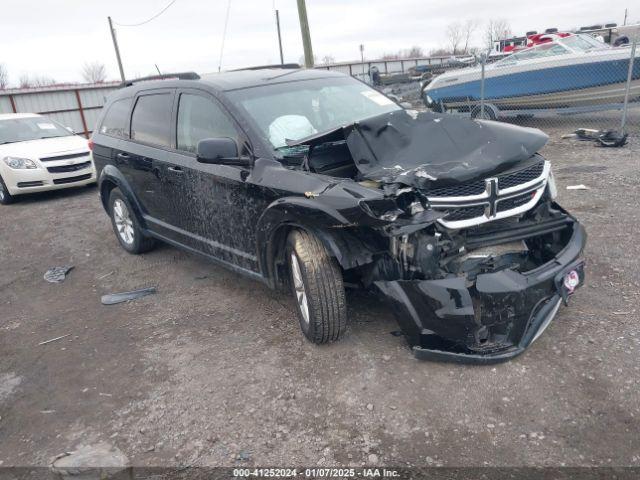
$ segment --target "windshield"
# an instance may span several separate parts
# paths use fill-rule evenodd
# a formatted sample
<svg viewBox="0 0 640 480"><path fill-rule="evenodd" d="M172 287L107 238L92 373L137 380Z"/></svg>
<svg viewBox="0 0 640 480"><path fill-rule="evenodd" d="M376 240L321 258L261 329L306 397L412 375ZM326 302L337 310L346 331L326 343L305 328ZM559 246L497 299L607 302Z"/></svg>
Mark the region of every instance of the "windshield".
<svg viewBox="0 0 640 480"><path fill-rule="evenodd" d="M401 109L398 105L379 92L356 80L349 77L339 77L286 83L243 89L228 93L230 98L245 111L272 146L277 149L287 146L287 140L298 140L319 133L325 132L372 117Z"/></svg>
<svg viewBox="0 0 640 480"><path fill-rule="evenodd" d="M0 120L0 144L14 143L49 138L69 136L73 134L61 125L45 117L25 117L21 118L13 118Z"/></svg>
<svg viewBox="0 0 640 480"><path fill-rule="evenodd" d="M545 43L513 54L497 62L496 65L503 64L507 65L517 61L530 60L549 57L553 56L562 55L569 53L567 49L556 43Z"/></svg>
<svg viewBox="0 0 640 480"><path fill-rule="evenodd" d="M592 50L598 48L604 48L605 44L589 36L585 35L572 35L562 39L562 42L570 48L577 51L587 51Z"/></svg>

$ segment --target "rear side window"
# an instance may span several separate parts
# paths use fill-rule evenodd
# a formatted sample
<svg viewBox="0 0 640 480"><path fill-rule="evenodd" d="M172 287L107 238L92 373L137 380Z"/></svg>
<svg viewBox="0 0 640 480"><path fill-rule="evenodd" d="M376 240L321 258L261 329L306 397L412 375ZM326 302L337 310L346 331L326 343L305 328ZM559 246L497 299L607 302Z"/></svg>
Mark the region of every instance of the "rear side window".
<svg viewBox="0 0 640 480"><path fill-rule="evenodd" d="M128 133L126 128L131 98L117 100L112 103L107 112L100 128L100 133L121 138L128 138Z"/></svg>
<svg viewBox="0 0 640 480"><path fill-rule="evenodd" d="M180 94L177 125L177 149L185 151L195 153L199 141L208 138L229 137L238 140L238 134L231 120L221 108L212 100L199 95L187 94Z"/></svg>
<svg viewBox="0 0 640 480"><path fill-rule="evenodd" d="M172 100L172 95L168 93L141 95L137 101L133 111L131 122L131 135L132 139L142 142L162 146L170 146L170 131Z"/></svg>

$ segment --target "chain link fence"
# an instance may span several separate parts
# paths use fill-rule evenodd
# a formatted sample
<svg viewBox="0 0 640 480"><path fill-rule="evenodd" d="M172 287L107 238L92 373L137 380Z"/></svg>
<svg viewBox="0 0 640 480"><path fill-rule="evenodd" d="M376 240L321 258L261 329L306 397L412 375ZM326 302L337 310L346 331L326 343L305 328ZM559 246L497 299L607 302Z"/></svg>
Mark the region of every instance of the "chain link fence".
<svg viewBox="0 0 640 480"><path fill-rule="evenodd" d="M539 128L553 136L559 137L579 131L580 135L596 136L608 131L613 140L627 133L630 137L640 137L640 50L637 36L624 47L610 47L587 35L572 35L565 37L558 37L551 41L512 54L495 62L488 61L486 56L481 56L475 65L464 68L453 69L426 81L421 88L421 100L434 111L445 111L472 117L511 122L519 125Z"/></svg>

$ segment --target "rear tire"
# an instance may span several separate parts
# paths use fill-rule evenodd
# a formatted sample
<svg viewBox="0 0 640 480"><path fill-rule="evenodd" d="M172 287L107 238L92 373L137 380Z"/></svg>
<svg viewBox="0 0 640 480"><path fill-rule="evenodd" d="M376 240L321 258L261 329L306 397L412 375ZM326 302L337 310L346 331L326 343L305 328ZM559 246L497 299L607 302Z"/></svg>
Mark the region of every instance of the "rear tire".
<svg viewBox="0 0 640 480"><path fill-rule="evenodd" d="M8 205L14 202L15 201L15 197L10 194L1 176L0 178L0 204L4 205Z"/></svg>
<svg viewBox="0 0 640 480"><path fill-rule="evenodd" d="M137 217L129 202L118 188L114 188L110 193L108 206L113 228L117 238L123 248L128 252L132 254L139 254L147 252L154 248L156 244L155 239L148 237L144 235Z"/></svg>
<svg viewBox="0 0 640 480"><path fill-rule="evenodd" d="M341 269L334 258L330 256L324 246L317 237L303 230L295 230L288 236L286 253L289 266L291 288L295 298L300 326L307 339L316 344L321 344L337 340L345 332L347 318L345 293Z"/></svg>

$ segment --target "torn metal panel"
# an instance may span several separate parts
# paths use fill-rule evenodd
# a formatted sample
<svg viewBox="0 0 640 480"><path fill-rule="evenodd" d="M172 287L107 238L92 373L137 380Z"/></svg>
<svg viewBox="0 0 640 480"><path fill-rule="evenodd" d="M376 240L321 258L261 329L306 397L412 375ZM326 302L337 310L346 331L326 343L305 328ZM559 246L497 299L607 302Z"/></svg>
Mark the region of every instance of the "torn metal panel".
<svg viewBox="0 0 640 480"><path fill-rule="evenodd" d="M456 276L425 280L377 280L373 282L378 291L388 300L396 312L399 323L411 347L418 357L457 361L477 360L481 362L502 361L519 354L536 339L555 314L560 299L568 299L575 289L569 288L564 280L568 274L575 275L575 287L584 282L584 263L579 259L587 238L583 227L574 222L567 227L571 233L566 243L557 243L558 254L543 258L532 258L520 265L510 257L495 272L496 259L489 258L485 268L467 265L468 270L458 270Z"/></svg>
<svg viewBox="0 0 640 480"><path fill-rule="evenodd" d="M346 139L358 168L366 178L384 180L422 187L437 182L441 184L463 182L492 175L530 157L546 144L548 136L536 129L517 127L503 123L467 120L448 115L422 112L415 116L410 115L405 111L398 111L363 121L349 128Z"/></svg>

